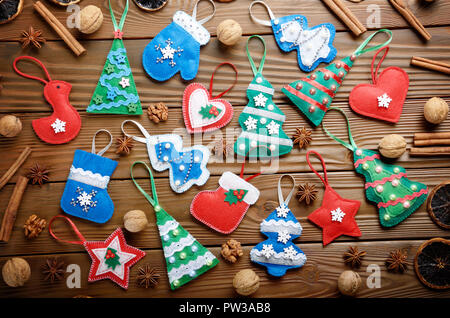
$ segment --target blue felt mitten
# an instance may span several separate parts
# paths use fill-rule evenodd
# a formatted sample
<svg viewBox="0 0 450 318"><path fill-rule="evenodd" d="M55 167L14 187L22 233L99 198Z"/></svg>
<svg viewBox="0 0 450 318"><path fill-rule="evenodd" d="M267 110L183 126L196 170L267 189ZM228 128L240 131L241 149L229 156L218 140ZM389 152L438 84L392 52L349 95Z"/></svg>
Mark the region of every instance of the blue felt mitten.
<svg viewBox="0 0 450 318"><path fill-rule="evenodd" d="M179 72L181 76L184 80L190 80L194 79L198 71L200 55L200 46L207 44L210 39L210 33L201 25L212 17L212 15L199 21L196 20L196 5L193 12L193 17L182 11L177 11L173 17L173 22L161 31L145 48L143 54L143 66L146 72L154 79L160 81L166 81Z"/></svg>
<svg viewBox="0 0 450 318"><path fill-rule="evenodd" d="M111 218L114 210L114 205L107 191L107 187L111 176L117 166L118 162L101 156L105 149L97 154L76 149L73 161L60 204L63 211L68 214L98 223L104 223Z"/></svg>

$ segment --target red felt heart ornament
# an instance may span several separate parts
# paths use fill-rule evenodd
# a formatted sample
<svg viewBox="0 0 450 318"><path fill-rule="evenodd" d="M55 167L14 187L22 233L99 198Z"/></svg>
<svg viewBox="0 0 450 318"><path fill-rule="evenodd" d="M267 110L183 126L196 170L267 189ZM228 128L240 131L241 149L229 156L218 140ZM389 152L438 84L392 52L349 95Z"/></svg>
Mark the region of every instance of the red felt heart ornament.
<svg viewBox="0 0 450 318"><path fill-rule="evenodd" d="M371 68L372 70L372 80L373 84L360 84L354 87L351 92L349 98L350 107L356 112L362 115L390 122L397 123L400 117L409 87L409 78L407 73L402 69L398 67L389 67L383 70L377 79L378 71L389 50L387 45L376 52L373 59ZM374 73L374 63L377 56L383 49L385 51Z"/></svg>
<svg viewBox="0 0 450 318"><path fill-rule="evenodd" d="M202 84L197 83L193 83L187 86L184 92L182 109L186 128L189 133L206 132L213 131L222 128L230 122L233 116L233 106L227 101L220 98L234 86L237 80L237 70L233 64L226 62L218 64L211 77L209 92ZM213 80L215 71L222 65L230 65L236 73L236 78L231 87L215 97L212 97Z"/></svg>

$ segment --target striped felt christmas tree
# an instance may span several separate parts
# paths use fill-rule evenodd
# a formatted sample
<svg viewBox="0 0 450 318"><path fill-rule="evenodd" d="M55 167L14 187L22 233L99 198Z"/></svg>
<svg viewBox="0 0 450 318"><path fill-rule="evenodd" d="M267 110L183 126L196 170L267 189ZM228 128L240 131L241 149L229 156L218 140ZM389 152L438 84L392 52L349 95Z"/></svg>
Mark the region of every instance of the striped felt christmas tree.
<svg viewBox="0 0 450 318"><path fill-rule="evenodd" d="M239 123L243 130L236 142L234 146L235 153L241 156L246 156L247 152L249 157L277 157L289 153L293 146L293 142L281 128L286 118L284 114L275 104L272 99L274 92L272 85L262 76L262 71L264 64L266 52L264 39L255 35L250 37L247 42L247 54L254 74L254 78L247 89L247 95L249 102L242 112L239 117ZM254 37L260 39L264 45L264 53L260 63L259 69L257 69L248 51L248 41ZM249 150L260 146L264 146L254 151L249 152Z"/></svg>
<svg viewBox="0 0 450 318"><path fill-rule="evenodd" d="M383 29L374 33L363 42L353 54L324 68L319 69L315 72L306 77L291 83L283 87L282 91L305 115L315 126L319 125L332 102L344 79L350 70L356 58L360 55L364 53L376 50L390 43L393 33L389 30ZM387 33L390 37L385 43L368 48L365 48L372 39L377 33Z"/></svg>

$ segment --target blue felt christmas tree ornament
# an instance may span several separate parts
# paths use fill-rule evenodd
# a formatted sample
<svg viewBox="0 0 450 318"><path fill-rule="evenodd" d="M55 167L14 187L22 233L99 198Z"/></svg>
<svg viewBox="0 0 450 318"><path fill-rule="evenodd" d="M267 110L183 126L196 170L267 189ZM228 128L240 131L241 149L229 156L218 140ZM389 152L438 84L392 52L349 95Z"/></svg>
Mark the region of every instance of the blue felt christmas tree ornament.
<svg viewBox="0 0 450 318"><path fill-rule="evenodd" d="M285 201L281 190L281 180L284 175L279 178L278 189L279 201L280 205L260 224L260 230L268 239L258 244L251 250L250 255L252 261L266 267L269 274L276 277L280 277L286 274L287 269L299 268L303 266L307 259L303 251L294 244L293 240L300 236L302 231L302 227L288 207L288 203L295 189L295 184ZM294 183L293 176L288 175Z"/></svg>
<svg viewBox="0 0 450 318"><path fill-rule="evenodd" d="M202 145L196 145L187 148L183 148L183 139L178 135L174 134L154 135L150 135L144 127L136 121L130 120L125 120L122 124L122 130L125 135L132 138L137 141L146 144L151 166L157 171L163 171L169 169L169 179L172 190L178 193L182 193L188 190L191 186L195 184L200 186L206 183L210 175L210 173L206 166L209 160L210 152L208 148ZM132 123L140 130L144 137L134 136L125 132L124 127L125 123Z"/></svg>
<svg viewBox="0 0 450 318"><path fill-rule="evenodd" d="M212 4L214 9L213 13L209 16L197 21L196 17L198 0L194 7L192 16L182 11L177 11L173 17L173 22L161 31L145 48L143 54L143 66L148 75L154 79L160 81L166 81L179 72L182 78L187 81L195 78L198 70L200 57L200 46L206 45L210 39L210 33L201 25L208 21L214 16L215 10L215 6L213 0L208 0Z"/></svg>
<svg viewBox="0 0 450 318"><path fill-rule="evenodd" d="M112 217L114 210L114 205L107 191L107 187L111 176L117 166L118 162L101 156L107 151L112 143L112 136L109 131L102 129L94 134L92 146L92 152L87 152L79 149L75 150L74 158L60 203L62 210L68 214L98 223L104 223ZM95 138L98 133L103 131L110 135L110 141L108 145L96 154L95 151Z"/></svg>
<svg viewBox="0 0 450 318"><path fill-rule="evenodd" d="M325 23L309 28L306 17L299 14L276 18L268 5L264 2L260 1L255 1L250 4L249 10L252 19L256 22L263 25L272 27L273 33L277 43L280 49L285 52L297 51L297 58L300 69L305 72L312 72L321 62L329 63L336 57L337 51L333 44L336 32L334 25L329 23ZM252 14L252 8L254 4L261 4L266 8L270 17L270 21L257 18Z"/></svg>

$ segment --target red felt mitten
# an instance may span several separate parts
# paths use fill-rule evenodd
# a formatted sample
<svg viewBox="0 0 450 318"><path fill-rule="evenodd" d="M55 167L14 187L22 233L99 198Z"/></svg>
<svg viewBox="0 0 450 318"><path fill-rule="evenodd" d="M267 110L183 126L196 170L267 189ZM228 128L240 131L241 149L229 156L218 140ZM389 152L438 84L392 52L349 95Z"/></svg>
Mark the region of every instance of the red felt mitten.
<svg viewBox="0 0 450 318"><path fill-rule="evenodd" d="M70 83L57 80L51 80L49 73L41 61L33 57L27 56L20 56L15 59L13 63L14 70L20 75L24 77L41 81L45 84L44 91L44 96L47 101L52 107L54 112L50 116L38 119L32 120L32 126L39 138L48 143L53 144L60 144L68 142L77 136L81 127L81 118L78 112L69 102L69 95L72 87ZM38 77L29 75L22 72L17 68L17 62L23 59L28 59L34 61L42 67L48 79L48 81Z"/></svg>
<svg viewBox="0 0 450 318"><path fill-rule="evenodd" d="M354 111L362 115L394 123L398 122L401 114L409 86L409 78L407 73L402 69L398 67L389 67L383 70L377 80L377 75L380 67L389 50L388 45L378 50L374 56L371 67L373 84L360 84L354 87L349 96L349 104ZM377 56L382 50L386 50L379 63L374 72L374 64Z"/></svg>
<svg viewBox="0 0 450 318"><path fill-rule="evenodd" d="M228 234L234 231L242 220L250 205L254 204L258 199L260 194L259 190L248 182L254 176L244 179L232 173L227 171L223 173L219 180L219 188L214 191L202 191L195 196L191 204L190 210L192 215L197 219L211 228L221 233Z"/></svg>

